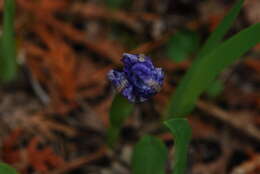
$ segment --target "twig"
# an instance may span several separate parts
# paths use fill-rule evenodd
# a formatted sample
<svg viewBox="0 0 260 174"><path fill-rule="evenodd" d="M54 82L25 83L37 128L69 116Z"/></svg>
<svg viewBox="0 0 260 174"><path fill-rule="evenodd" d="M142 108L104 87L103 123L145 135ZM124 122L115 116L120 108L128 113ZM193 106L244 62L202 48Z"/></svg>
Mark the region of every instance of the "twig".
<svg viewBox="0 0 260 174"><path fill-rule="evenodd" d="M164 35L159 39L155 41L149 42L142 44L138 47L135 49L131 51L130 52L130 53L135 54L144 53L151 52L152 50L157 48L164 44L164 43L168 41L169 37L172 33L168 33Z"/></svg>
<svg viewBox="0 0 260 174"><path fill-rule="evenodd" d="M69 162L66 164L61 168L55 170L51 172L48 172L48 174L60 174L70 171L88 163L98 159L102 157L104 155L105 155L107 150L106 147L101 147L98 151L90 155L76 159L71 162Z"/></svg>
<svg viewBox="0 0 260 174"><path fill-rule="evenodd" d="M255 139L260 142L260 131L253 125L250 122L247 115L236 114L232 115L232 113L227 112L218 107L214 105L203 101L198 101L197 104L198 108L204 111L217 119L227 123L237 130L240 130L250 136L250 137Z"/></svg>
<svg viewBox="0 0 260 174"><path fill-rule="evenodd" d="M257 155L250 160L243 163L237 167L233 169L234 170L230 173L233 174L247 174L252 173L256 172L254 173L259 173L260 167L259 168L260 164L260 155Z"/></svg>
<svg viewBox="0 0 260 174"><path fill-rule="evenodd" d="M92 18L90 19L97 18L110 19L120 22L133 29L134 31L139 32L143 32L143 29L141 23L140 25L140 20L144 20L148 22L152 22L160 19L158 18L161 18L157 15L152 13L131 13L120 10L113 11L106 8L105 6L97 5L93 3L79 3L74 6L73 5L72 12L77 13L86 18Z"/></svg>

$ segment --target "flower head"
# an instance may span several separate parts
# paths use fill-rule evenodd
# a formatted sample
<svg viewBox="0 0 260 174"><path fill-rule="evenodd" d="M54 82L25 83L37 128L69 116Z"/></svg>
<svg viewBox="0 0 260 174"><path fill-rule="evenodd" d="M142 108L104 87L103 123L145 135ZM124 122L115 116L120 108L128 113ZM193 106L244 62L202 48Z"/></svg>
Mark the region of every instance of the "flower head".
<svg viewBox="0 0 260 174"><path fill-rule="evenodd" d="M117 70L112 70L108 72L108 78L112 83L115 88L125 97L132 102L141 102L145 101L160 91L164 78L164 74L161 68L156 68L152 63L150 58L141 54L139 55L124 53L123 56L122 61L124 65L122 72Z"/></svg>

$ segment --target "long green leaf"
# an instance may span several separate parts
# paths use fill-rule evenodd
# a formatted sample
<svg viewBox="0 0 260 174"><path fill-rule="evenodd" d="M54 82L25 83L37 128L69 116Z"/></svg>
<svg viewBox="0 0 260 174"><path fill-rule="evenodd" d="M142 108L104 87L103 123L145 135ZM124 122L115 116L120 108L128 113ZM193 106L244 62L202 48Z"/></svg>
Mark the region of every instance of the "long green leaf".
<svg viewBox="0 0 260 174"><path fill-rule="evenodd" d="M0 163L0 174L17 174L16 170L8 165L3 163Z"/></svg>
<svg viewBox="0 0 260 174"><path fill-rule="evenodd" d="M164 174L165 172L165 168L167 157L167 149L163 142L161 140L151 136L145 136L135 145L132 157L132 164L131 162L132 168L132 173L135 174Z"/></svg>
<svg viewBox="0 0 260 174"><path fill-rule="evenodd" d="M198 58L206 55L212 51L218 45L232 25L239 13L242 7L244 0L238 0L234 6L229 12L223 19L220 24L219 24L215 30L210 36L205 43L198 55Z"/></svg>
<svg viewBox="0 0 260 174"><path fill-rule="evenodd" d="M245 53L251 48L260 42L260 23L258 23L242 31L226 41L218 47L211 52L210 54L195 61L182 80L175 93L171 98L170 104L168 108L168 113L167 113L169 117L181 117L187 115L191 112L195 105L197 99L201 94L205 90L206 90L220 72L229 65L231 64Z"/></svg>
<svg viewBox="0 0 260 174"><path fill-rule="evenodd" d="M15 78L17 69L16 58L16 49L14 35L14 25L15 5L15 0L5 0L4 3L4 16L3 33L1 42L1 46L0 55L1 53L0 62L0 77L3 82L7 82L12 80Z"/></svg>
<svg viewBox="0 0 260 174"><path fill-rule="evenodd" d="M188 147L191 139L192 133L191 127L190 126L188 122L185 118L173 118L175 119L171 119L165 122L165 124L170 130L174 137L175 146L174 144L175 151L174 166L173 174L185 174L187 163Z"/></svg>
<svg viewBox="0 0 260 174"><path fill-rule="evenodd" d="M110 119L110 126L108 130L107 140L109 145L112 146L113 146L118 138L122 125L127 118L131 113L133 110L133 104L131 103L129 103L129 101L120 95L117 95L114 99L111 106L109 115Z"/></svg>

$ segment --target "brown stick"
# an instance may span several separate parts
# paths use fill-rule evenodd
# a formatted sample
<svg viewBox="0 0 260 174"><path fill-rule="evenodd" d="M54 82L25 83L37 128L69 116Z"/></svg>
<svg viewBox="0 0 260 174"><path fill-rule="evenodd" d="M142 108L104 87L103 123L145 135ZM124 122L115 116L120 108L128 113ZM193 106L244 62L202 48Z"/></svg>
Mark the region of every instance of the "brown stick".
<svg viewBox="0 0 260 174"><path fill-rule="evenodd" d="M98 151L90 155L76 159L71 162L69 162L66 164L61 168L55 170L51 172L48 172L48 174L61 174L72 170L78 168L83 165L85 165L91 162L92 161L99 159L101 157L106 154L107 149L105 148L107 147L101 147Z"/></svg>
<svg viewBox="0 0 260 174"><path fill-rule="evenodd" d="M234 128L241 131L245 133L251 137L260 142L260 131L252 124L247 115L243 115L234 113L232 114L229 112L227 112L218 107L214 105L203 101L199 101L198 103L197 101L197 107L202 110L219 120L223 121L227 123Z"/></svg>

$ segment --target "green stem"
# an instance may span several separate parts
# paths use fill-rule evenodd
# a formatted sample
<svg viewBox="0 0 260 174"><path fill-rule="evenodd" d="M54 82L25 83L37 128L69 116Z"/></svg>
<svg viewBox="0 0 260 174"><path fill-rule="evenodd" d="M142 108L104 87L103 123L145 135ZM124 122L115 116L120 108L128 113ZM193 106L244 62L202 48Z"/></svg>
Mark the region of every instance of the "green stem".
<svg viewBox="0 0 260 174"><path fill-rule="evenodd" d="M108 128L107 135L107 143L111 149L112 148L114 147L117 140L119 136L120 132L120 126L119 128L115 127L112 127L112 126Z"/></svg>
<svg viewBox="0 0 260 174"><path fill-rule="evenodd" d="M175 144L175 156L174 169L173 174L184 174L186 169L187 164L188 148L190 141L190 139L188 138L183 138L182 140L178 139L175 139L176 143Z"/></svg>
<svg viewBox="0 0 260 174"><path fill-rule="evenodd" d="M184 174L186 169L187 164L188 148L189 144L191 139L192 131L187 119L183 118L173 118L175 119L171 119L165 122L166 126L168 127L175 138L175 147L174 145L175 150L175 154L174 169L173 174Z"/></svg>
<svg viewBox="0 0 260 174"><path fill-rule="evenodd" d="M112 148L115 145L118 138L120 134L120 131L124 123L131 113L132 113L134 106L133 104L128 102L129 101L120 95L116 95L113 101L110 109L109 118L110 122L110 126L107 133L107 141L108 145Z"/></svg>
<svg viewBox="0 0 260 174"><path fill-rule="evenodd" d="M3 27L3 34L1 39L1 45L0 70L0 75L1 81L6 82L8 82L14 79L16 75L17 68L16 59L16 49L14 33L14 25L15 5L15 0L5 0L4 3Z"/></svg>

